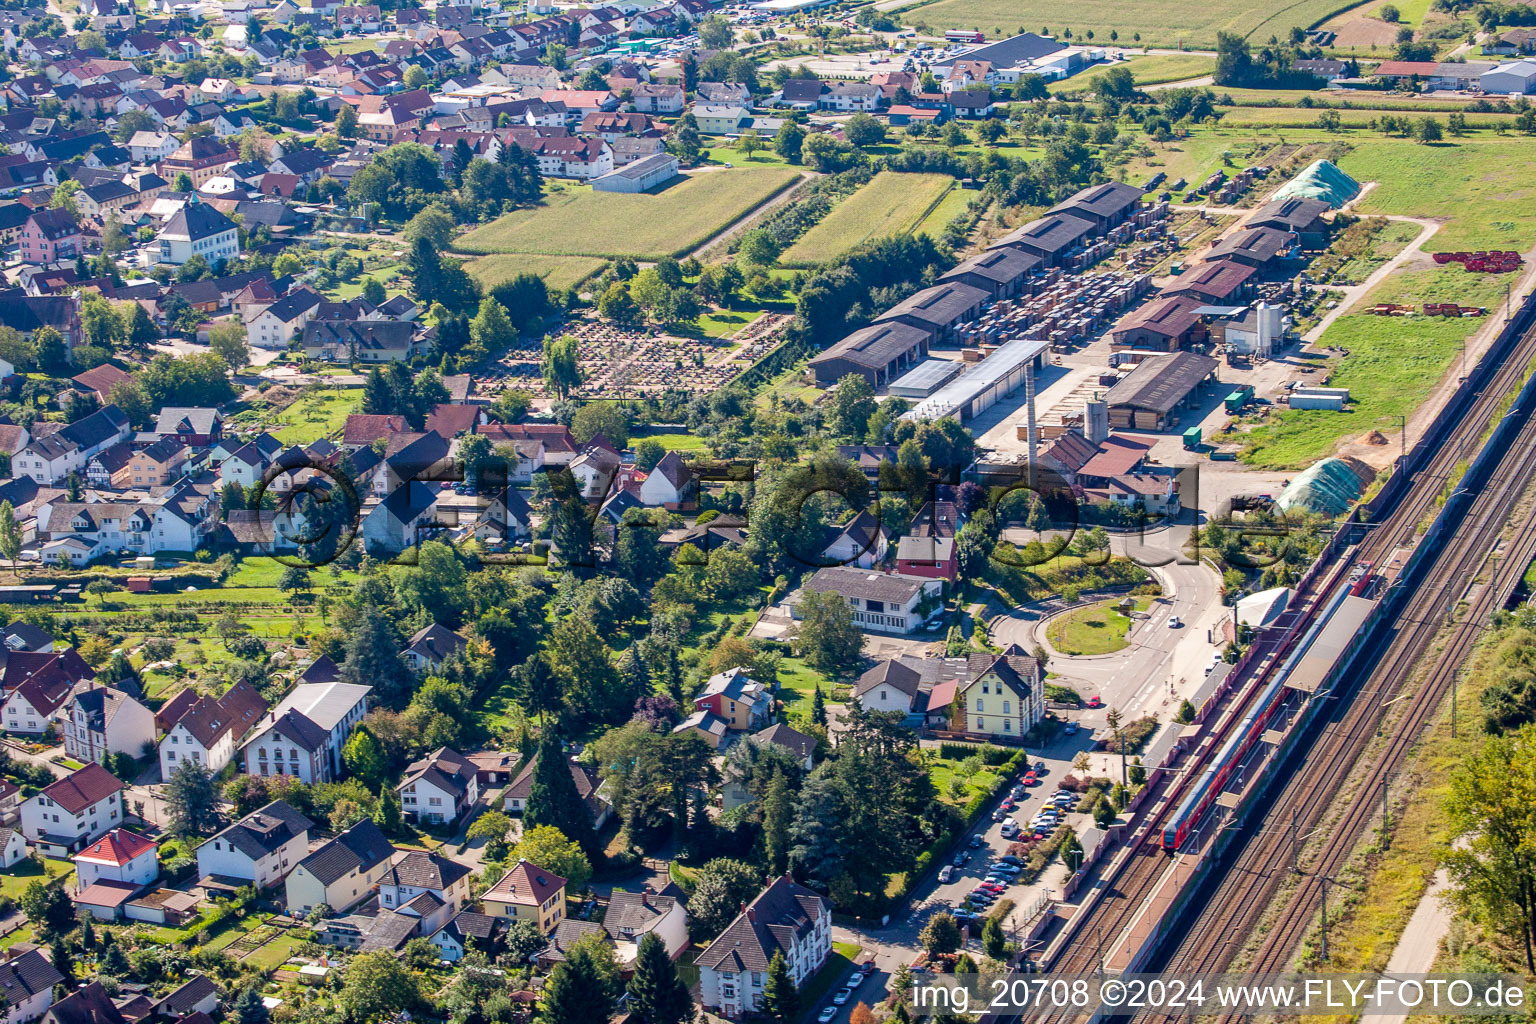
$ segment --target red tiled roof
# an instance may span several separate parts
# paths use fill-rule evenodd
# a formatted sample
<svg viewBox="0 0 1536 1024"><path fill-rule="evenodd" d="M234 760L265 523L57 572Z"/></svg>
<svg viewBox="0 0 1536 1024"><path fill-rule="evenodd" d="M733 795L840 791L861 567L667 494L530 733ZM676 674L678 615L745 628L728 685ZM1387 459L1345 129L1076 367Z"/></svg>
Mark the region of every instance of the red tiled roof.
<svg viewBox="0 0 1536 1024"><path fill-rule="evenodd" d="M154 842L127 829L118 828L112 830L98 840L84 848L76 855L76 859L81 859L120 866L124 865L147 851L153 851L158 847Z"/></svg>

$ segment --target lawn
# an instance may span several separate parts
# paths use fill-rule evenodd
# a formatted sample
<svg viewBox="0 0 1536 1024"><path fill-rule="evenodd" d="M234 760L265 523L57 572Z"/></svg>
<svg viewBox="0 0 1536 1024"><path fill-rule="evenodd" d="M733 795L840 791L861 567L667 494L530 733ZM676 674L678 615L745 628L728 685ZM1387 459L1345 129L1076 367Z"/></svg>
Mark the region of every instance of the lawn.
<svg viewBox="0 0 1536 1024"><path fill-rule="evenodd" d="M936 792L942 801L963 808L975 794L991 792L999 776L989 768L984 767L968 775L962 771L960 761L933 756L932 752L926 751L928 772ZM956 779L964 789L951 792Z"/></svg>
<svg viewBox="0 0 1536 1024"><path fill-rule="evenodd" d="M44 879L44 871L50 879L73 874L74 866L68 861L48 859L45 863L45 867L39 867L35 860L29 857L19 862L10 870L0 874L0 895L14 900L18 898L32 881Z"/></svg>
<svg viewBox="0 0 1536 1024"><path fill-rule="evenodd" d="M1071 656L1088 656L1114 653L1128 646L1127 637L1133 621L1117 609L1121 598L1114 598L1076 609L1054 619L1048 628L1048 636L1051 643L1061 653ZM1135 603L1137 610L1145 610L1150 600L1145 598L1136 598Z"/></svg>
<svg viewBox="0 0 1536 1024"><path fill-rule="evenodd" d="M667 450L688 453L706 453L710 450L705 439L692 434L682 433L642 433L631 436L631 446L635 445L644 440L655 440L661 443Z"/></svg>
<svg viewBox="0 0 1536 1024"><path fill-rule="evenodd" d="M835 258L850 248L869 239L909 233L921 223L954 185L954 179L944 174L912 174L881 172L860 190L841 202L782 255L782 262L787 265L811 265Z"/></svg>
<svg viewBox="0 0 1536 1024"><path fill-rule="evenodd" d="M304 394L278 414L276 418L277 428L271 431L275 437L286 444L304 444L340 431L344 427L347 416L359 410L362 394L361 389L353 388L323 390Z"/></svg>
<svg viewBox="0 0 1536 1024"><path fill-rule="evenodd" d="M971 200L979 197L979 193L957 187L947 191L940 200L916 227L915 232L927 235L936 240L940 239L945 228L957 217L965 212Z"/></svg>
<svg viewBox="0 0 1536 1024"><path fill-rule="evenodd" d="M481 257L470 262L467 267L468 272L488 291L520 274L531 273L541 277L551 290L562 290L577 285L596 274L605 266L606 261L600 258L577 256L540 256L521 254L501 254Z"/></svg>
<svg viewBox="0 0 1536 1024"><path fill-rule="evenodd" d="M1091 90L1096 80L1109 68L1123 66L1129 67L1137 87L1185 80L1212 74L1215 60L1203 54L1169 54L1159 55L1133 56L1128 65L1118 63L1101 65L1070 78L1051 83L1047 89L1053 93L1068 93Z"/></svg>
<svg viewBox="0 0 1536 1024"><path fill-rule="evenodd" d="M1430 251L1497 248L1524 251L1536 243L1536 187L1528 169L1532 143L1525 139L1489 137L1427 147L1407 140L1373 138L1356 146L1340 161L1340 167L1359 181L1375 181L1379 184L1360 202L1358 212L1446 217L1447 221L1429 244Z"/></svg>
<svg viewBox="0 0 1536 1024"><path fill-rule="evenodd" d="M1266 424L1239 438L1245 443L1242 458L1253 465L1275 468L1300 468L1329 454L1339 439L1356 437L1374 429L1390 435L1397 430L1397 416L1411 414L1436 386L1456 357L1472 322L1458 319L1422 318L1403 319L1354 314L1339 318L1326 332L1326 341L1349 350L1329 379L1328 386L1349 388L1351 400L1345 411L1301 410L1272 413Z"/></svg>
<svg viewBox="0 0 1536 1024"><path fill-rule="evenodd" d="M242 962L263 971L279 967L291 957L294 951L304 940L299 937L285 934L269 942L246 956Z"/></svg>
<svg viewBox="0 0 1536 1024"><path fill-rule="evenodd" d="M1098 44L1107 44L1110 28L1118 30L1120 44L1130 46L1138 33L1141 45L1213 47L1219 30L1241 33L1260 45L1272 34L1285 38L1292 26L1310 27L1351 6L1347 0L1295 0L1278 8L1231 0L1215 0L1211 3L1191 4L1174 0L1159 0L1139 5L1116 4L1102 0L1063 7L1048 0L939 0L904 11L905 24L926 24L931 30L967 29L984 31L990 41L1019 32L1040 30L1045 25L1059 37L1063 28L1070 28L1074 36L1086 38L1086 32L1094 30Z"/></svg>
<svg viewBox="0 0 1536 1024"><path fill-rule="evenodd" d="M742 311L720 310L701 315L697 321L699 331L703 336L711 338L723 338L733 335L758 319L763 315L762 311Z"/></svg>
<svg viewBox="0 0 1536 1024"><path fill-rule="evenodd" d="M797 179L799 174L782 166L702 172L683 178L657 192L638 194L602 193L586 188L568 188L549 194L539 207L510 213L457 239L455 249L472 254L525 253L654 259L668 255L681 255L707 242Z"/></svg>
<svg viewBox="0 0 1536 1024"><path fill-rule="evenodd" d="M338 302L348 301L361 295L365 284L369 280L375 280L385 288L386 297L392 297L405 292L401 275L402 266L398 263L389 263L358 276L355 280L339 282L336 287L325 292L329 297Z"/></svg>

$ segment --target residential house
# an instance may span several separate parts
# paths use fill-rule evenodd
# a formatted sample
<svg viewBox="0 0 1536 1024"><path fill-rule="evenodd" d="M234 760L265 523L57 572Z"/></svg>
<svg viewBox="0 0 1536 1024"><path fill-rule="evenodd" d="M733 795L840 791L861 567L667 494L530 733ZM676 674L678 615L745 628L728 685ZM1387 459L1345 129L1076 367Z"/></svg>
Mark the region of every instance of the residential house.
<svg viewBox="0 0 1536 1024"><path fill-rule="evenodd" d="M332 319L316 319L303 326L302 347L307 358L331 362L348 362L353 361L382 363L407 361L424 347L424 337L418 335L416 326L409 322L378 320Z"/></svg>
<svg viewBox="0 0 1536 1024"><path fill-rule="evenodd" d="M743 731L761 728L770 720L773 711L774 697L767 684L752 680L745 669L736 667L710 677L701 693L692 700L695 711L709 711L723 719L733 731Z"/></svg>
<svg viewBox="0 0 1536 1024"><path fill-rule="evenodd" d="M881 661L861 675L853 687L852 697L867 711L910 713L920 701L922 674L896 658Z"/></svg>
<svg viewBox="0 0 1536 1024"><path fill-rule="evenodd" d="M99 764L91 763L46 787L23 803L21 810L21 830L26 839L49 856L66 857L122 822L124 815L122 797L123 783Z"/></svg>
<svg viewBox="0 0 1536 1024"><path fill-rule="evenodd" d="M951 537L926 537L904 536L898 541L896 559L896 570L903 575L934 578L954 583L958 575L958 566L954 550L956 541Z"/></svg>
<svg viewBox="0 0 1536 1024"><path fill-rule="evenodd" d="M487 914L506 919L532 921L543 935L549 935L565 916L565 892L566 880L521 858L500 880L483 894L481 901Z"/></svg>
<svg viewBox="0 0 1536 1024"><path fill-rule="evenodd" d="M115 883L135 890L146 885L159 876L158 843L127 829L118 827L85 846L70 859L75 863L78 888L84 889L99 882Z"/></svg>
<svg viewBox="0 0 1536 1024"><path fill-rule="evenodd" d="M823 532L820 555L823 564L872 568L885 560L889 547L885 528L871 512L865 509L841 526L828 525Z"/></svg>
<svg viewBox="0 0 1536 1024"><path fill-rule="evenodd" d="M95 980L77 989L54 1005L42 1016L43 1024L128 1024L127 1018L113 1002L100 982Z"/></svg>
<svg viewBox="0 0 1536 1024"><path fill-rule="evenodd" d="M822 967L831 951L831 907L824 897L799 885L787 875L773 880L695 961L699 971L700 1004L707 1010L733 1020L761 1012L770 963L777 953L785 962L791 981L798 989Z"/></svg>
<svg viewBox="0 0 1536 1024"><path fill-rule="evenodd" d="M159 410L153 432L162 440L171 439L196 448L206 448L220 441L223 435L223 416L217 409L209 407L168 407Z"/></svg>
<svg viewBox="0 0 1536 1024"><path fill-rule="evenodd" d="M508 926L508 919L470 911L461 911L440 930L429 938L437 948L441 959L453 962L460 960L469 949L476 949L494 955L499 948Z"/></svg>
<svg viewBox="0 0 1536 1024"><path fill-rule="evenodd" d="M669 451L647 476L640 486L640 500L647 506L658 506L674 511L692 502L697 485L693 473L681 455L674 451Z"/></svg>
<svg viewBox="0 0 1536 1024"><path fill-rule="evenodd" d="M5 1000L4 1024L26 1024L44 1015L53 1004L53 988L64 981L64 977L36 947L19 953L0 963L0 992Z"/></svg>
<svg viewBox="0 0 1536 1024"><path fill-rule="evenodd" d="M631 104L634 110L641 113L672 115L680 114L685 107L686 95L681 85L643 82L631 88Z"/></svg>
<svg viewBox="0 0 1536 1024"><path fill-rule="evenodd" d="M94 672L73 648L58 653L13 651L7 654L4 664L4 683L5 695L2 720L8 732L35 735L45 733L53 727L51 720L67 702L76 687L94 681Z"/></svg>
<svg viewBox="0 0 1536 1024"><path fill-rule="evenodd" d="M166 438L146 448L131 452L128 461L128 477L135 487L158 487L167 485L182 476L190 460L191 450L187 444L175 438Z"/></svg>
<svg viewBox="0 0 1536 1024"><path fill-rule="evenodd" d="M804 585L807 590L841 595L852 609L854 623L863 629L875 632L906 634L923 629L942 609L942 580L892 573L871 572L855 568L839 566L821 569ZM798 598L792 596L788 601L793 612L798 606Z"/></svg>
<svg viewBox="0 0 1536 1024"><path fill-rule="evenodd" d="M201 256L212 266L239 256L238 227L223 214L209 204L198 202L185 205L168 220L158 233L160 263L184 264L194 256Z"/></svg>
<svg viewBox="0 0 1536 1024"><path fill-rule="evenodd" d="M231 149L218 140L209 136L195 136L175 149L171 155L160 161L156 168L157 172L168 181L175 183L178 174L186 173L195 189L202 187L209 179L223 172L225 168L239 160L238 150Z"/></svg>
<svg viewBox="0 0 1536 1024"><path fill-rule="evenodd" d="M341 750L352 731L367 713L371 686L339 682L297 685L255 728L253 738L245 744L243 754L244 767L247 774L260 777L291 775L308 784L335 780L342 772Z"/></svg>
<svg viewBox="0 0 1536 1024"><path fill-rule="evenodd" d="M33 211L22 229L19 254L23 262L47 265L63 260L72 260L82 252L82 232L73 214L66 210L45 207Z"/></svg>
<svg viewBox="0 0 1536 1024"><path fill-rule="evenodd" d="M647 934L655 935L663 944L669 957L675 959L688 947L687 913L682 901L675 895L659 894L648 887L639 893L617 889L612 890L602 926L614 943L620 965L624 968L633 967L639 943Z"/></svg>
<svg viewBox="0 0 1536 1024"><path fill-rule="evenodd" d="M268 705L248 683L239 681L218 699L207 695L199 696L168 729L160 744L162 778L168 780L181 761L189 759L217 773L231 760L245 735L261 718Z"/></svg>
<svg viewBox="0 0 1536 1024"><path fill-rule="evenodd" d="M254 348L282 350L287 348L290 341L300 334L325 302L324 296L307 287L300 287L245 318L248 343Z"/></svg>
<svg viewBox="0 0 1536 1024"><path fill-rule="evenodd" d="M153 713L130 695L118 689L85 683L77 686L70 701L61 710L65 750L68 756L78 761L104 763L109 754L123 754L136 759L153 746L156 733Z"/></svg>
<svg viewBox="0 0 1536 1024"><path fill-rule="evenodd" d="M438 669L450 655L466 650L467 641L446 627L433 623L416 632L409 640L402 654L417 672L424 673Z"/></svg>
<svg viewBox="0 0 1536 1024"><path fill-rule="evenodd" d="M68 426L40 438L35 438L13 458L13 473L30 477L41 484L52 485L64 480L72 472L83 471L90 458L105 449L128 438L132 432L128 418L114 405L109 405Z"/></svg>
<svg viewBox="0 0 1536 1024"><path fill-rule="evenodd" d="M381 831L370 819L363 819L300 861L285 879L286 904L290 915L305 916L315 907L323 905L334 911L342 911L367 898L387 872L395 850Z"/></svg>
<svg viewBox="0 0 1536 1024"><path fill-rule="evenodd" d="M245 816L201 844L197 849L198 872L205 881L220 885L254 884L260 890L273 886L307 855L309 831L315 824L282 800L276 800Z"/></svg>
<svg viewBox="0 0 1536 1024"><path fill-rule="evenodd" d="M396 789L400 795L402 810L409 819L424 824L452 824L473 807L479 796L478 772L475 764L455 751L444 747L409 765Z"/></svg>
<svg viewBox="0 0 1536 1024"><path fill-rule="evenodd" d="M600 830L612 812L611 805L602 793L602 781L597 769L568 760L568 765L579 797L583 800L593 820L594 830ZM508 785L503 793L503 810L515 814L521 814L526 810L532 787L532 779L539 759L535 755Z"/></svg>
<svg viewBox="0 0 1536 1024"><path fill-rule="evenodd" d="M1045 711L1044 672L1039 662L1013 644L1001 654L984 653L971 655L969 659L969 678L961 682L957 690L953 721L957 731L980 737L1019 741L1043 719Z"/></svg>
<svg viewBox="0 0 1536 1024"><path fill-rule="evenodd" d="M433 919L430 927L424 925L420 930L427 935L440 929L470 897L471 869L465 865L436 853L412 851L393 864L379 880L379 906L386 910L402 910L410 906L425 919Z"/></svg>

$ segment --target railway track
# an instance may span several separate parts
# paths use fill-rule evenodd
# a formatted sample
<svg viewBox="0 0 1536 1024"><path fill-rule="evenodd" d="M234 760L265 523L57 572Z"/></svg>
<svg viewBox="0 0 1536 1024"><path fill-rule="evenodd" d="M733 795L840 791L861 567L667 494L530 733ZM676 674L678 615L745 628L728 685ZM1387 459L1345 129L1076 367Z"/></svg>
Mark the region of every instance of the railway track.
<svg viewBox="0 0 1536 1024"><path fill-rule="evenodd" d="M1214 970L1226 965L1261 916L1289 867L1290 835L1250 824L1227 856L1231 862L1204 910L1170 935L1179 937L1163 961L1169 970ZM1357 558L1379 565L1397 547L1410 542L1432 511L1462 461L1472 458L1502 414L1504 403L1519 388L1536 353L1536 327L1524 331L1445 439L1434 448L1386 517L1366 527ZM1409 672L1440 627L1447 584L1470 579L1506 523L1522 489L1523 472L1499 472L1466 512L1467 518L1391 630L1370 650L1360 652L1375 681ZM1139 915L1169 863L1159 844L1160 822L1177 806L1180 781L1196 777L1199 769L1186 766L1130 841L1132 853L1104 869L1097 882L1104 892L1093 911L1068 924L1070 934L1044 967L1054 973L1075 974L1097 970L1106 947ZM1306 802L1314 821L1321 817L1344 783L1360 752L1375 734L1383 701L1350 701L1367 687L1357 680L1347 693L1338 693L1337 707L1322 734L1326 764L1307 765L1305 786L1297 778L1272 786L1267 798L1283 815ZM1450 675L1434 672L1394 727L1390 754L1400 763L1450 685ZM1292 919L1277 922L1267 938L1262 963L1279 963L1309 926L1321 883L1311 876L1298 892ZM1492 588L1487 588L1456 629L1457 663L1474 641ZM1370 819L1380 789L1368 789L1357 795L1340 827L1358 833ZM1527 465L1536 449L1536 428L1528 422L1504 458L1501 466ZM1502 566L1504 576L1519 572L1521 553L1536 554L1536 537L1519 539ZM1335 841L1340 864L1352 841ZM1262 677L1246 687L1242 700L1262 686ZM1448 643L1441 657L1456 654Z"/></svg>
<svg viewBox="0 0 1536 1024"><path fill-rule="evenodd" d="M1218 971L1227 968L1241 939L1253 932L1291 871L1295 835L1305 835L1320 826L1360 758L1377 735L1389 700L1404 699L1408 704L1386 734L1379 757L1373 757L1373 780L1354 791L1337 820L1327 822L1328 839L1309 863L1302 865L1298 884L1267 928L1246 972L1265 973L1284 971L1317 915L1324 885L1340 871L1379 810L1382 788L1405 763L1436 714L1483 627L1536 554L1536 535L1526 514L1506 551L1445 635L1416 689L1400 698L1394 690L1410 684L1431 643L1442 633L1448 607L1484 569L1529 480L1523 471L1536 456L1536 418L1530 418L1503 457L1489 487L1474 498L1461 527L1389 631L1361 656L1375 668L1342 698L1299 769L1286 775L1254 809L1268 824L1247 826L1202 912L1189 919L1181 940L1160 963L1156 958L1148 967L1176 972Z"/></svg>

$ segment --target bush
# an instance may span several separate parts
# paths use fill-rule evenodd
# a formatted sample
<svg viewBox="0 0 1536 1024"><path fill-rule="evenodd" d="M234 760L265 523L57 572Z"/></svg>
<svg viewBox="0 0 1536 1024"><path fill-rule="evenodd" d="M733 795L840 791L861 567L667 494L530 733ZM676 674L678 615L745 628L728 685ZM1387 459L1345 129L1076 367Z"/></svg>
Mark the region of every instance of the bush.
<svg viewBox="0 0 1536 1024"><path fill-rule="evenodd" d="M1122 743L1125 753L1139 753L1157 729L1157 722L1155 718L1148 716L1133 721L1120 727L1118 740L1112 732L1105 741L1105 749L1112 753L1120 753Z"/></svg>
<svg viewBox="0 0 1536 1024"><path fill-rule="evenodd" d="M962 761L972 756L980 756L984 764L995 767L1003 764L1016 756L1017 751L990 744L980 744L953 742L946 741L939 744L939 756L946 760Z"/></svg>

